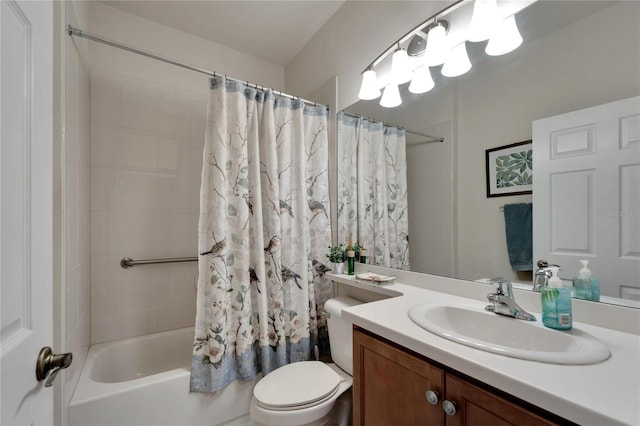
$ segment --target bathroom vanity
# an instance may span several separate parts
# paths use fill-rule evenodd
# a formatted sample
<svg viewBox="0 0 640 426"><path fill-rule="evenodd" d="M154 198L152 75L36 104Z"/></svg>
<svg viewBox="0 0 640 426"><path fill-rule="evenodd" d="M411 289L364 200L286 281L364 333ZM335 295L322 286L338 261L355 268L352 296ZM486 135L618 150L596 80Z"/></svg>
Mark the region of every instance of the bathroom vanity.
<svg viewBox="0 0 640 426"><path fill-rule="evenodd" d="M554 415L463 375L443 365L416 354L358 327L354 327L353 345L354 357L354 374L353 401L354 425L380 426L392 424L413 425L468 425L476 424L499 425L503 424L528 425L550 425L571 423Z"/></svg>
<svg viewBox="0 0 640 426"><path fill-rule="evenodd" d="M583 305L575 302L574 334L587 333L605 344L612 355L604 361L582 365L569 365L523 359L493 353L460 344L427 331L411 320L408 313L415 306L427 303L450 306L479 306L481 311L487 302L485 297L492 287L431 275L396 271L396 284L380 286L359 282L348 276L330 274L338 293L368 302L344 310L343 317L354 324L354 425L421 424L440 425L485 424L556 424L609 425L640 424L640 408L633 401L640 401L640 314L639 310L617 307L614 314L609 311L599 317L608 317L606 326L585 323L590 314L583 309L612 309L602 304ZM517 291L516 298L523 307L538 317L537 327L543 327L540 323L540 293ZM512 318L498 318L502 321L523 321ZM381 274L390 273L381 268L373 271ZM617 322L628 326L612 327Z"/></svg>

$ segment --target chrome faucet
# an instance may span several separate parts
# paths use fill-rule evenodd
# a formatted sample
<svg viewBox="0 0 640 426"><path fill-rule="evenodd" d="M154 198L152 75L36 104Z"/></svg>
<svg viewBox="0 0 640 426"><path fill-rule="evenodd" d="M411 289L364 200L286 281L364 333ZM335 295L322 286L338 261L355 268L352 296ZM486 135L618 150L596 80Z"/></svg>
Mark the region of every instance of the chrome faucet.
<svg viewBox="0 0 640 426"><path fill-rule="evenodd" d="M496 292L487 294L487 298L492 304L486 306L485 310L498 314L524 320L533 321L537 320L535 316L527 312L516 303L513 294L512 284L507 280L501 277L497 277L490 280L494 285Z"/></svg>
<svg viewBox="0 0 640 426"><path fill-rule="evenodd" d="M532 290L536 292L540 292L541 287L547 285L548 281L551 277L552 273L551 272L550 267L559 267L559 265L554 264L550 264L545 260L539 260L537 263L538 268L534 275L533 288Z"/></svg>

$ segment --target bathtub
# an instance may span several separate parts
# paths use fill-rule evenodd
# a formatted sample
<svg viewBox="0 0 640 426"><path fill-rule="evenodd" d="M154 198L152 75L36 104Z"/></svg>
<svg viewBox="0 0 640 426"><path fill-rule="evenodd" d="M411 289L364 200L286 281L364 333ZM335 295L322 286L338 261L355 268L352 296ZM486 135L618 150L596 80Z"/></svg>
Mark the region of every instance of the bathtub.
<svg viewBox="0 0 640 426"><path fill-rule="evenodd" d="M69 406L69 422L70 426L118 425L250 425L249 409L253 388L259 377L249 382L234 382L223 390L213 394L189 393L189 379L194 329L191 327L106 343L91 346Z"/></svg>

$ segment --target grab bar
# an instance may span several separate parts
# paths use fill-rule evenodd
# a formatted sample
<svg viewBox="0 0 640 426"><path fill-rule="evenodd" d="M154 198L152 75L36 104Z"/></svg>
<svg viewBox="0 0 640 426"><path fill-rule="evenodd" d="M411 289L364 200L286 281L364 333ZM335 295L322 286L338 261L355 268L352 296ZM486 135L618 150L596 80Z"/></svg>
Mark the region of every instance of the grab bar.
<svg viewBox="0 0 640 426"><path fill-rule="evenodd" d="M158 264L165 263L170 263L187 262L198 261L198 257L169 258L157 259L134 260L128 257L124 257L126 258L121 259L120 264L122 268L129 268L138 265Z"/></svg>

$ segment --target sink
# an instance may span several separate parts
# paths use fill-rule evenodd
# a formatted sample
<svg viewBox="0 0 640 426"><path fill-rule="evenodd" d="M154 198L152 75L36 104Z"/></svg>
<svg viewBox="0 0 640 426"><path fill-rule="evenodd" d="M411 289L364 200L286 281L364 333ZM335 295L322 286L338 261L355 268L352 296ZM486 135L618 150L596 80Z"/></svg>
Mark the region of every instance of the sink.
<svg viewBox="0 0 640 426"><path fill-rule="evenodd" d="M540 321L525 321L507 317L488 312L478 305L448 305L420 304L410 309L408 314L412 321L426 330L439 336L461 344L485 351L516 358L556 364L584 365L598 363L609 358L610 352L605 344L590 334L574 327L569 331L559 331L544 327Z"/></svg>

